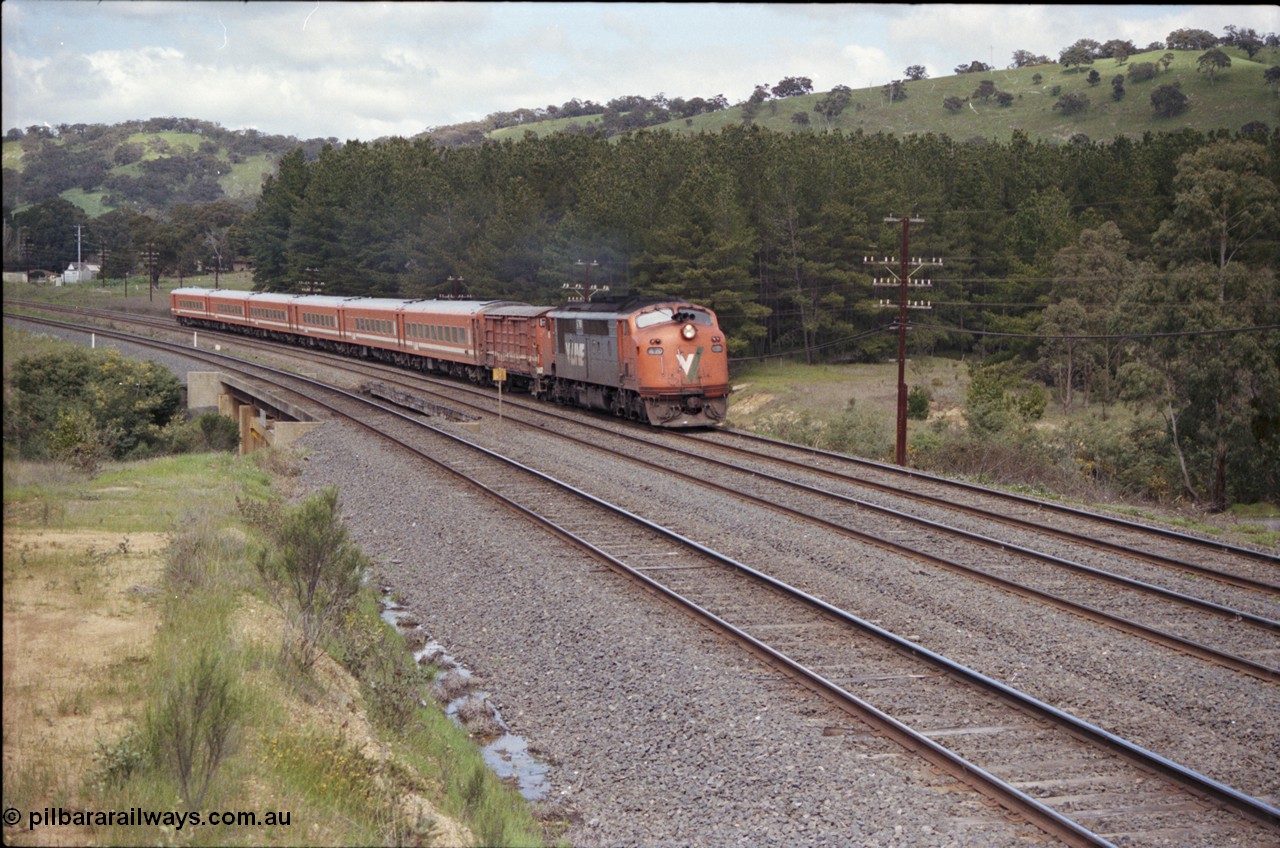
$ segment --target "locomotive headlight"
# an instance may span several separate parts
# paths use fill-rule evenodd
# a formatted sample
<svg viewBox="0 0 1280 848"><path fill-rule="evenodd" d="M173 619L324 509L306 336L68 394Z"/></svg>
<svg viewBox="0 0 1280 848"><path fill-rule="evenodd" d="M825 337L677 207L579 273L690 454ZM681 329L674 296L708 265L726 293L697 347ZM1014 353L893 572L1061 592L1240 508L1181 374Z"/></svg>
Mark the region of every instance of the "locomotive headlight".
<svg viewBox="0 0 1280 848"><path fill-rule="evenodd" d="M696 334L696 330L693 324L685 324L682 329L681 332L682 337L687 341L693 340Z"/></svg>

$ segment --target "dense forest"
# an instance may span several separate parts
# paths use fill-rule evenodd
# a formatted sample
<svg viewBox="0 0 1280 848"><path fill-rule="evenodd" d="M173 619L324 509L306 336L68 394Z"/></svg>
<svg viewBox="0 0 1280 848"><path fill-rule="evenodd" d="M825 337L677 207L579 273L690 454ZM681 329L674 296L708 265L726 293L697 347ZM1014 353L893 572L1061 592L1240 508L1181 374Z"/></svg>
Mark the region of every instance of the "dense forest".
<svg viewBox="0 0 1280 848"><path fill-rule="evenodd" d="M1185 496L1221 507L1229 501L1280 500L1280 214L1280 134L1257 121L1241 130L1148 132L1136 139L1045 141L1017 131L1006 141L841 130L778 132L743 121L712 132L557 133L450 148L431 137L292 146L251 205L226 198L178 204L161 221L126 205L91 221L109 275L123 275L148 250L165 271L185 273L238 256L252 256L256 289L411 297L453 295L553 304L589 282L616 295L675 295L708 305L719 313L735 360L789 355L808 361L883 361L894 353L896 311L878 305L896 293L872 285L897 267L903 216L911 216L910 256L935 259L927 309L912 312L911 350L982 361L969 411L970 429L1000 439L1011 415L1035 412L1008 387L1030 378L1064 409L1126 405L1158 423L1125 433L1129 442L1154 444L1163 464L1132 486L1156 497ZM84 213L60 197L13 214L14 226L46 233ZM1132 465L1119 450L1113 466Z"/></svg>

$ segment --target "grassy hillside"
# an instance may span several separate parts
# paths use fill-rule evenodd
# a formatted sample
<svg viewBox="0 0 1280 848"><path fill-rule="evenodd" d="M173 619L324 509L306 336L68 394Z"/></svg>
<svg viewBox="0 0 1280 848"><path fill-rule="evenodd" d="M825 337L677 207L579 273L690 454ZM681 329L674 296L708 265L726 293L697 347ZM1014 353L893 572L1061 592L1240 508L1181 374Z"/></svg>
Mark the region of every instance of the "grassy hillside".
<svg viewBox="0 0 1280 848"><path fill-rule="evenodd" d="M259 194L264 177L276 171L278 155L267 153L240 155L198 133L170 132L136 132L125 137L118 146L135 145L141 150L141 157L128 164L114 166L107 171L107 176L117 175L140 176L142 172L141 163L176 156L188 156L202 150L220 162L218 183L227 197L233 200L254 199ZM60 196L83 209L91 218L100 215L113 208L105 204L106 190L89 190L74 188L63 192ZM26 167L23 141L5 140L3 144L3 167L22 175ZM78 142L70 137L47 142L71 150L78 149Z"/></svg>
<svg viewBox="0 0 1280 848"><path fill-rule="evenodd" d="M1203 51L1156 51L1138 54L1121 64L1105 58L1079 71L1054 64L905 82L906 98L890 104L881 87L855 89L848 107L829 124L812 109L826 96L825 92L765 102L753 123L777 131L796 131L805 127L792 119L797 112L807 114L810 130L838 129L844 131L885 132L899 135L934 133L961 139L978 137L1006 141L1019 129L1035 140L1065 140L1081 132L1094 141L1161 131L1226 129L1235 132L1254 120L1275 127L1280 121L1280 90L1264 83L1263 71L1280 61L1280 48L1267 48L1250 61L1241 50L1225 49L1233 64L1211 80L1197 69ZM744 122L742 105L714 113L654 126L678 133L712 132ZM496 130L488 136L497 140L522 138L527 131L540 135L563 131L574 122L584 129L602 123L599 117L558 119ZM1157 87L1178 81L1190 101L1187 111L1174 119L1158 119L1149 99ZM1167 52L1175 54L1172 64L1150 81L1125 84L1125 98L1113 101L1111 80L1137 64L1156 62ZM1089 96L1090 107L1081 114L1066 117L1052 107L1061 95L1076 92ZM1009 107L972 97L982 80L992 80L998 90L1014 97ZM942 104L947 97L970 98L962 110L950 113ZM1100 84L1090 87L1087 77L1091 68L1101 76Z"/></svg>

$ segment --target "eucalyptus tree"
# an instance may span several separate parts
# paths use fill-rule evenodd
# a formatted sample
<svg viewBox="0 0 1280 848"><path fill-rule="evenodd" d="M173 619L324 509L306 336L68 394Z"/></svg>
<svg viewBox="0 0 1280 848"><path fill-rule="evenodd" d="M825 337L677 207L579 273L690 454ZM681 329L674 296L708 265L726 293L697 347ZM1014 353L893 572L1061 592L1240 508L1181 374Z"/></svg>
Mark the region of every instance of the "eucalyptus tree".
<svg viewBox="0 0 1280 848"><path fill-rule="evenodd" d="M1058 334L1070 334L1067 329L1074 324L1074 334L1093 337L1072 343L1055 342L1041 348L1041 364L1060 372L1067 367L1084 390L1086 405L1095 397L1101 401L1104 418L1109 404L1115 397L1115 377L1124 357L1133 357L1133 346L1120 337L1129 330L1130 319L1119 312L1118 306L1126 298L1128 288L1145 272L1133 255L1133 248L1114 222L1108 221L1097 228L1082 230L1074 243L1059 249L1054 261L1053 280L1049 295L1052 305L1044 310L1047 325L1056 304L1074 303L1075 307L1059 311L1056 321ZM1071 406L1073 387L1059 385L1059 391L1068 394L1063 406ZM1064 365L1062 357L1072 357L1074 361ZM1051 334L1047 326L1042 325L1042 333Z"/></svg>
<svg viewBox="0 0 1280 848"><path fill-rule="evenodd" d="M1280 331L1274 328L1280 319L1274 296L1276 281L1273 270L1233 266L1225 300L1217 297L1222 275L1208 263L1193 263L1139 279L1126 308L1135 332L1146 335L1134 361L1123 366L1119 375L1131 399L1155 406L1164 421L1171 454L1184 491L1194 500L1221 511L1233 500L1274 499L1280 492L1280 420L1273 411L1280 408Z"/></svg>
<svg viewBox="0 0 1280 848"><path fill-rule="evenodd" d="M1218 72L1231 66L1231 59L1222 49L1214 48L1207 51L1197 59L1197 71L1207 75L1211 84L1215 81Z"/></svg>
<svg viewBox="0 0 1280 848"><path fill-rule="evenodd" d="M1160 227L1153 241L1170 260L1163 274L1150 275L1134 291L1134 327L1152 335L1130 376L1149 375L1147 383L1166 425L1185 491L1219 509L1225 508L1230 498L1276 497L1280 435L1280 343L1280 306L1275 299L1276 279L1268 251L1251 252L1253 243L1275 238L1277 187L1271 177L1273 152L1250 141L1219 141L1179 158L1173 213Z"/></svg>
<svg viewBox="0 0 1280 848"><path fill-rule="evenodd" d="M1175 259L1209 261L1221 272L1256 244L1276 238L1280 217L1280 194L1272 175L1274 153L1262 144L1246 140L1216 142L1180 156L1174 184L1173 214L1161 224L1154 237L1155 244ZM1218 290L1218 299L1225 299L1226 276Z"/></svg>

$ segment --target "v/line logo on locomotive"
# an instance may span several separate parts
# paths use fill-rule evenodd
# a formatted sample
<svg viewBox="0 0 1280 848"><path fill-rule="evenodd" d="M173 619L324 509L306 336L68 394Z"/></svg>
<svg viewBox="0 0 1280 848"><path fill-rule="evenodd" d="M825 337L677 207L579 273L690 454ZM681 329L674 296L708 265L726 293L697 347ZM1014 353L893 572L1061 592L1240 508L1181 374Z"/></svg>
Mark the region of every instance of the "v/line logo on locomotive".
<svg viewBox="0 0 1280 848"><path fill-rule="evenodd" d="M567 361L570 365L582 368L586 367L586 343L581 341L567 340L565 344L565 353Z"/></svg>
<svg viewBox="0 0 1280 848"><path fill-rule="evenodd" d="M698 370L698 364L701 358L702 352L702 347L698 347L695 353L686 357L683 353L677 352L676 355L677 362L685 374L686 382L696 381Z"/></svg>
<svg viewBox="0 0 1280 848"><path fill-rule="evenodd" d="M507 388L546 400L598 410L659 427L713 427L724 423L729 392L727 348L713 310L674 298L634 298L543 307L508 301L429 301L180 288L171 292L171 313L181 325L235 332L468 379L478 384L494 384L496 369L505 369Z"/></svg>

